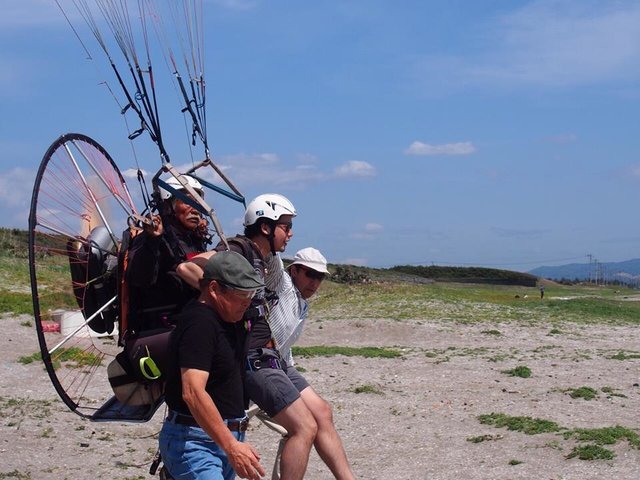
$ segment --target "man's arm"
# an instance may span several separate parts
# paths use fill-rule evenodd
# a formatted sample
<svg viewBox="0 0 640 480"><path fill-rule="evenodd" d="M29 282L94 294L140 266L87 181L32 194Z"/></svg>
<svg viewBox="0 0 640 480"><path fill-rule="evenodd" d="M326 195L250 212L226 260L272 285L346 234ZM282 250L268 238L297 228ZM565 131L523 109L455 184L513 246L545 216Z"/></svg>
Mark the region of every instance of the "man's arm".
<svg viewBox="0 0 640 480"><path fill-rule="evenodd" d="M234 470L242 478L247 478L251 480L259 480L265 473L264 469L259 462L260 456L250 444L240 442L234 437L223 420L215 404L205 389L210 372L191 368L182 368L181 373L183 393L183 398L194 418L203 430L209 435L211 439L225 451Z"/></svg>
<svg viewBox="0 0 640 480"><path fill-rule="evenodd" d="M162 221L160 215L155 215L151 218L153 222L151 225L145 223L143 232L133 238L128 258L127 279L129 284L138 287L149 287L157 282L159 271L159 267L160 245L162 241L163 227Z"/></svg>
<svg viewBox="0 0 640 480"><path fill-rule="evenodd" d="M195 256L189 260L178 265L176 272L180 278L192 287L198 289L200 280L203 276L203 268L206 263L217 251L213 250L211 251L205 252Z"/></svg>

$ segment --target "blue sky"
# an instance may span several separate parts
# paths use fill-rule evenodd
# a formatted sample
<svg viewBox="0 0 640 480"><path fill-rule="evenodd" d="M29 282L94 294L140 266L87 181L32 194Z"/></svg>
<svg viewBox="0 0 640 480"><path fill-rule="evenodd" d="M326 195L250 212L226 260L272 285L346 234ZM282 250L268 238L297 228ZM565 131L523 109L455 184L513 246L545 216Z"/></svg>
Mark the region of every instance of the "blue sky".
<svg viewBox="0 0 640 480"><path fill-rule="evenodd" d="M312 244L332 261L384 267L401 264L456 264L527 270L543 265L586 262L589 253L603 263L640 257L640 223L635 220L640 188L640 3L633 1L489 1L378 1L314 2L243 0L205 1L207 104L209 139L214 157L248 199L265 192L279 192L290 198L299 210L288 254ZM0 178L1 226L26 227L32 186L37 168L47 147L62 133L77 131L93 137L109 151L123 171L137 167L123 119L102 80L117 90L113 76L88 34L81 35L95 55L90 62L53 0L11 0L5 4L0 21L0 108L2 112ZM174 165L190 163L187 135L170 86L161 91L163 125ZM134 140L138 165L149 173L160 167L158 155L147 139ZM228 234L240 230L241 207L231 203L214 203ZM168 78L169 72L159 61L155 71Z"/></svg>

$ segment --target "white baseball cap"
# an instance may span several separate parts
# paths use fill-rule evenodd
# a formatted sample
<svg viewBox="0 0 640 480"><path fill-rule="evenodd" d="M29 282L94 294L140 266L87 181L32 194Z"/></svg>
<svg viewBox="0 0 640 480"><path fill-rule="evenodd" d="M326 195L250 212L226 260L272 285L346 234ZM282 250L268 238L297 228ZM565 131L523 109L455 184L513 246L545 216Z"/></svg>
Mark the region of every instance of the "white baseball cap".
<svg viewBox="0 0 640 480"><path fill-rule="evenodd" d="M294 259L291 265L301 265L321 273L330 274L327 268L327 261L320 251L312 247L308 247L300 250L294 255Z"/></svg>

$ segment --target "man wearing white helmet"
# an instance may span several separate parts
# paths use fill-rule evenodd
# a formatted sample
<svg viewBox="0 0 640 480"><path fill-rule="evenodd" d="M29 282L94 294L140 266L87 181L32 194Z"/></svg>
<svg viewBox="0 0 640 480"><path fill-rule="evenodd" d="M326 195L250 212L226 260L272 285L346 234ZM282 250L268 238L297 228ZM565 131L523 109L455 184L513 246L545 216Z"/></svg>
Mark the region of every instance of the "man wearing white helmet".
<svg viewBox="0 0 640 480"><path fill-rule="evenodd" d="M326 258L316 248L308 247L300 250L295 254L293 261L286 271L279 254L268 255L266 263L268 273L265 279L265 287L278 295L278 303L270 310L269 322L274 340L278 349L287 365L287 373L294 365L291 348L301 336L308 311L307 299L314 295L328 273ZM300 392L302 400L313 416L318 428L314 441L314 445L320 457L329 468L337 480L350 480L354 478L341 440L334 426L331 406L309 385Z"/></svg>
<svg viewBox="0 0 640 480"><path fill-rule="evenodd" d="M176 266L191 257L206 250L207 240L204 234L206 224L199 212L170 191L160 188L158 195L159 199L158 214L152 216L153 224L144 226L144 230L133 238L128 256L126 279L129 290L129 312L127 336L135 335L141 331L148 330L168 325L168 315L179 311L186 302L197 295L197 291L185 284L175 273ZM189 184L199 195L203 196L203 186L194 178L183 174L181 178ZM171 187L188 195L177 178L172 177L165 182Z"/></svg>
<svg viewBox="0 0 640 480"><path fill-rule="evenodd" d="M310 385L294 368L288 368L277 349L268 320L268 312L273 306L264 289L255 296L244 317L249 333L247 368L244 385L246 395L277 422L287 429L289 435L283 449L280 463L281 478L289 480L303 479L309 456L318 428L313 416L299 394ZM266 273L265 259L268 255L284 251L292 235L292 220L296 215L295 207L287 198L277 194L265 194L257 197L248 204L244 219L244 234L227 239L230 249L244 255L263 279ZM202 267L205 261L217 252L213 251L199 255L178 267L177 272L188 283L195 286L203 274ZM225 249L223 245L218 245L217 250Z"/></svg>

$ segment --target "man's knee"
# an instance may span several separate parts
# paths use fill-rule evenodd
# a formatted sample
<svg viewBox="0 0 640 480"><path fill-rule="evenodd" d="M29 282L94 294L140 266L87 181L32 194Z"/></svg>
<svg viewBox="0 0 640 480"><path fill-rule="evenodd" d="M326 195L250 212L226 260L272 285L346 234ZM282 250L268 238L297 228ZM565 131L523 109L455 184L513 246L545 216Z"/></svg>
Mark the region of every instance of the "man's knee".
<svg viewBox="0 0 640 480"><path fill-rule="evenodd" d="M306 406L311 411L313 416L318 424L333 423L333 414L331 405L321 397L313 390L310 388L303 391L302 396Z"/></svg>
<svg viewBox="0 0 640 480"><path fill-rule="evenodd" d="M275 421L283 425L289 433L289 436L300 436L313 441L317 433L318 425L314 417L311 412L300 398L273 417Z"/></svg>
<svg viewBox="0 0 640 480"><path fill-rule="evenodd" d="M321 398L320 401L315 409L313 410L318 423L324 423L326 422L333 423L333 414L331 406L328 402Z"/></svg>

